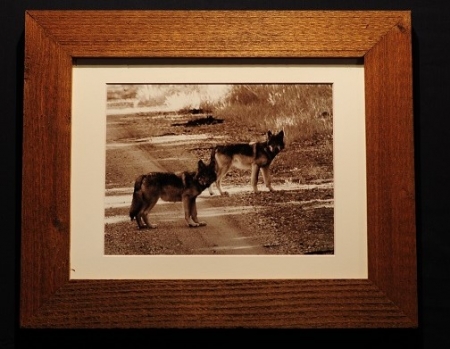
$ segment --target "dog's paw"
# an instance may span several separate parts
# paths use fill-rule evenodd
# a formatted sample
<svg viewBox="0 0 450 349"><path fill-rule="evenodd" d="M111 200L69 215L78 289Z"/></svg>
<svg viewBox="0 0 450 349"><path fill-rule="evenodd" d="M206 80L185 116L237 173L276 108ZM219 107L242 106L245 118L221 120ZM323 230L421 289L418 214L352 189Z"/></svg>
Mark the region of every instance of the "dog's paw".
<svg viewBox="0 0 450 349"><path fill-rule="evenodd" d="M206 222L191 222L187 225L192 228L193 227L197 227L206 226Z"/></svg>
<svg viewBox="0 0 450 349"><path fill-rule="evenodd" d="M151 225L146 225L139 227L139 230L152 229L153 229L157 228L157 224L149 224Z"/></svg>

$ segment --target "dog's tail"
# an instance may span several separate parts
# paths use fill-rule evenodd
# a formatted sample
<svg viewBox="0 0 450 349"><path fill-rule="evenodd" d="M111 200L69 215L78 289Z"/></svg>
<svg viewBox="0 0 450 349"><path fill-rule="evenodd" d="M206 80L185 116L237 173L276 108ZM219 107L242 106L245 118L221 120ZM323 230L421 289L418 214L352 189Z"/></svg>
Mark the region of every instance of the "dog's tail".
<svg viewBox="0 0 450 349"><path fill-rule="evenodd" d="M134 188L131 205L129 213L129 215L132 222L136 217L141 208L143 203L141 195L143 194L140 191L144 175L140 175L135 181Z"/></svg>

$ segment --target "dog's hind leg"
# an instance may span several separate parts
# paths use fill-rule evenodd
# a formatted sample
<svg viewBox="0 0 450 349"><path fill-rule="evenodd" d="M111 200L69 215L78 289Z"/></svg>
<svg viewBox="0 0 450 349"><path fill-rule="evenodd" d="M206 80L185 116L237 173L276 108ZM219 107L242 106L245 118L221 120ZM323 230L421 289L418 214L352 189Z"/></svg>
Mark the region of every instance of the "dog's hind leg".
<svg viewBox="0 0 450 349"><path fill-rule="evenodd" d="M155 228L158 226L155 224L151 224L149 221L148 216L151 210L155 205L157 202L159 198L160 197L156 195L149 198L145 198L144 204L137 216L138 226L141 219L146 224L144 225L140 225L139 227L140 229L145 228Z"/></svg>
<svg viewBox="0 0 450 349"><path fill-rule="evenodd" d="M222 190L221 184L223 179L229 170L231 166L231 163L232 162L224 164L221 168L220 166L219 169L217 173L216 185L218 190L219 190L220 195L228 195L228 193Z"/></svg>

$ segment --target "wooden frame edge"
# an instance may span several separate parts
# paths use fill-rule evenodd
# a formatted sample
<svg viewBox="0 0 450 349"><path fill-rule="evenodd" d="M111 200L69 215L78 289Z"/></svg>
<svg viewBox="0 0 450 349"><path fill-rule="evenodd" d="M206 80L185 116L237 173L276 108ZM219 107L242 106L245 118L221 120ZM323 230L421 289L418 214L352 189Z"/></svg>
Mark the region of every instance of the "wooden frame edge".
<svg viewBox="0 0 450 349"><path fill-rule="evenodd" d="M416 278L414 166L412 98L411 27L409 11L225 11L108 11L108 16L102 11L26 11L25 52L21 255L20 326L26 328L335 328L409 328L418 326ZM69 280L70 214L70 151L71 71L73 58L152 57L195 57L199 58L266 57L365 58L365 72L367 134L369 279L362 280ZM207 15L215 20L196 29L196 20ZM130 40L128 33L140 32L139 40ZM292 35L291 28L301 28L298 35ZM248 37L242 37L242 25L247 29ZM177 26L180 19L184 19L182 29ZM227 50L223 50L223 40L227 40ZM162 37L169 36L168 40L158 41ZM196 46L190 45L195 36Z"/></svg>

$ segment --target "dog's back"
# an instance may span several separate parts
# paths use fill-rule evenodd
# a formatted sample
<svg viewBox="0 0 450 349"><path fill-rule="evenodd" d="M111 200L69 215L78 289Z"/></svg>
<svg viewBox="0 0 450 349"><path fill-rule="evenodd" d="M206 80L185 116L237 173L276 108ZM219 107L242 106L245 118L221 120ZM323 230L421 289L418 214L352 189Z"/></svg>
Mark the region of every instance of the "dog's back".
<svg viewBox="0 0 450 349"><path fill-rule="evenodd" d="M283 150L285 146L284 139L284 131L281 131L276 134L272 134L272 131L267 131L267 140L263 142L243 143L238 143L223 145L219 145L215 147L215 154L217 178L216 185L221 195L226 194L221 188L221 182L223 178L230 169L232 167L245 170L252 169L251 181L254 192L257 192L256 184L259 171L262 168L265 183L269 190L273 190L270 183L270 175L269 168L273 160L279 152ZM211 187L209 189L210 194L213 194Z"/></svg>

